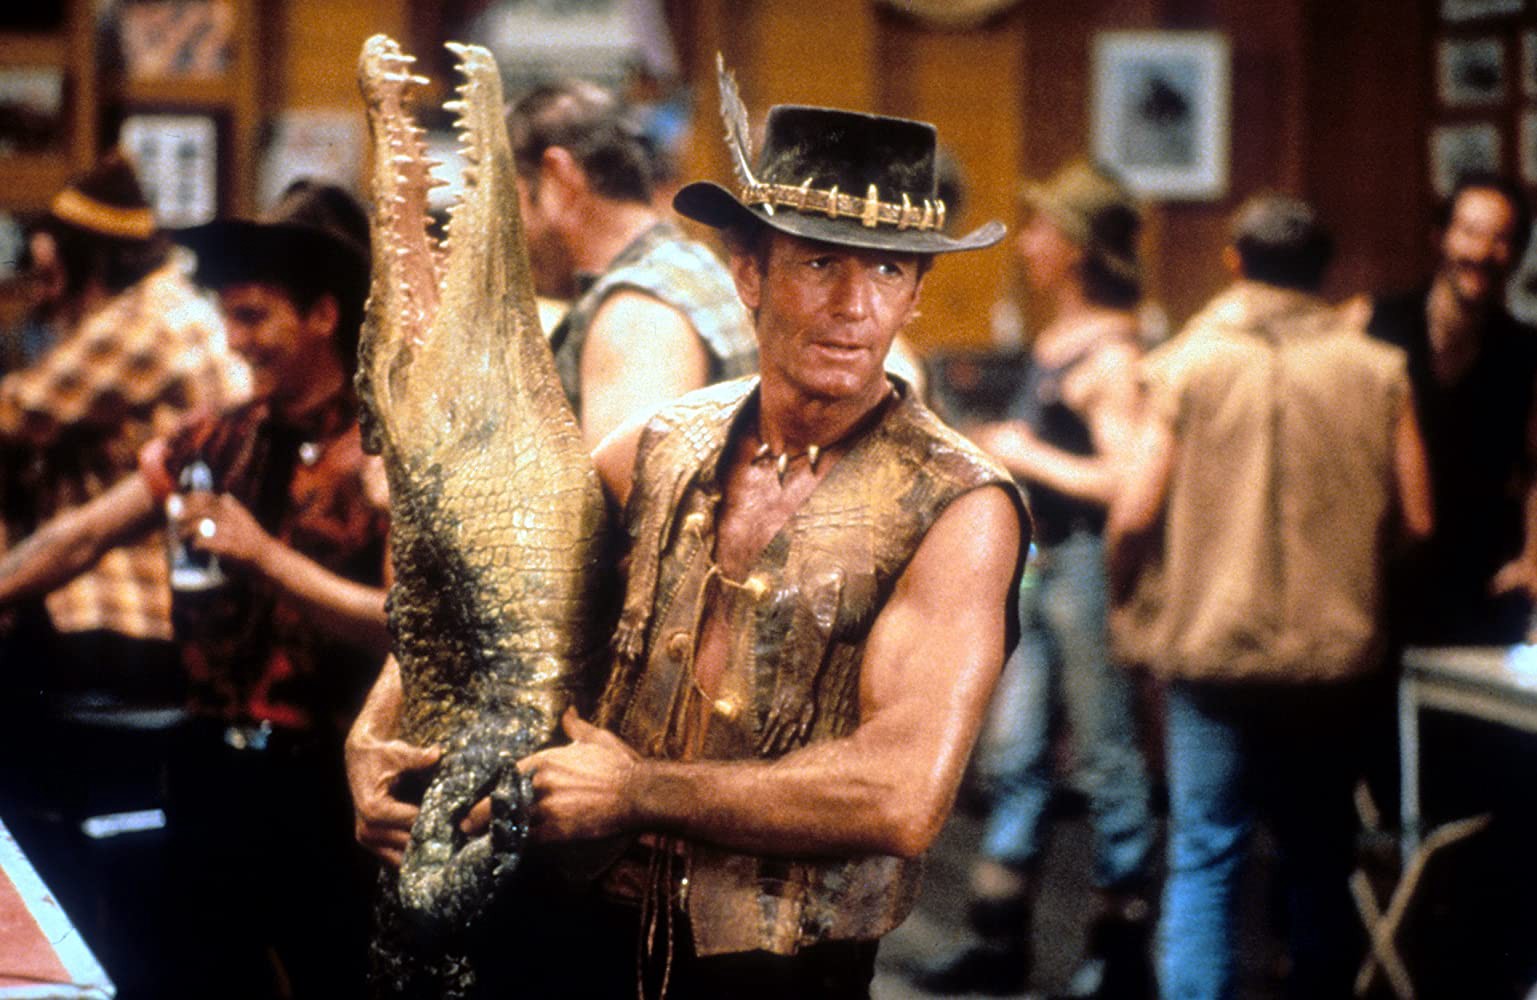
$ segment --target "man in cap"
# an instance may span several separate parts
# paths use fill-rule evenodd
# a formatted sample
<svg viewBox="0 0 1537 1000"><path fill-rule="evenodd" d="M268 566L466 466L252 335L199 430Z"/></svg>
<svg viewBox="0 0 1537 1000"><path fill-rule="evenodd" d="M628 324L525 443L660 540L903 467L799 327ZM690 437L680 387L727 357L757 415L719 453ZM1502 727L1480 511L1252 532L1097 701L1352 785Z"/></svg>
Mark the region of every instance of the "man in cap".
<svg viewBox="0 0 1537 1000"><path fill-rule="evenodd" d="M367 217L355 200L340 188L298 182L266 221L223 220L188 231L180 237L199 253L198 279L217 291L232 343L252 364L256 399L231 411L194 420L143 448L137 471L94 502L50 523L0 563L0 604L60 586L111 546L155 530L166 510L177 538L194 551L217 556L224 583L175 593L175 617L194 721L185 726L171 761L168 818L175 872L173 891L184 921L167 960L168 995L340 997L360 994L364 964L368 895L347 830L349 810L341 760L341 736L387 646L383 585L387 520L362 453L352 381L369 269Z"/></svg>
<svg viewBox="0 0 1537 1000"><path fill-rule="evenodd" d="M614 664L594 725L568 714L570 744L523 760L534 789L533 837L548 843L614 838L622 848L592 886L593 904L581 931L597 959L563 970L573 995L630 996L639 985L675 996L867 996L878 938L902 921L915 898L919 861L946 817L1012 635L1012 611L1029 526L1008 476L937 419L882 368L890 341L912 314L932 255L989 246L1003 236L997 223L961 238L946 236L934 191L934 129L925 123L819 108L773 108L756 170L738 130L739 185L734 192L704 181L684 187L673 202L680 213L725 231L736 289L756 323L761 375L697 392L611 437L594 455L605 484L626 511L628 577ZM357 725L388 732L399 704L399 676L384 675Z"/></svg>
<svg viewBox="0 0 1537 1000"><path fill-rule="evenodd" d="M1147 772L1137 738L1134 681L1110 661L1102 533L1107 509L1128 460L1136 407L1140 282L1137 243L1141 219L1129 195L1111 176L1086 161L1063 166L1046 184L1027 184L1021 193L1027 219L1015 242L1027 282L1048 317L1032 341L1028 366L1009 421L976 428L971 435L1017 477L1027 492L1036 529L1032 580L1021 607L1023 639L1007 669L990 725L991 806L982 842L982 856L972 871L968 918L977 939L918 973L918 984L935 993L1019 993L1029 979L1029 932L1051 801L1056 788L1052 735L1058 709L1070 724L1074 767L1091 809L1100 910L1089 933L1090 958L1071 986L1072 996L1151 996L1149 880L1154 832Z"/></svg>
<svg viewBox="0 0 1537 1000"><path fill-rule="evenodd" d="M41 307L59 340L31 366L0 379L0 444L11 452L12 489L27 493L29 527L93 500L134 470L138 449L192 411L236 401L243 390L244 367L226 348L223 326L212 302L198 292L157 226L130 163L115 150L54 197L30 244L34 265L46 274ZM58 638L46 658L50 675L37 685L51 689L100 686L121 696L165 697L173 660L164 537L158 530L110 551L75 579L47 596L47 609Z"/></svg>
<svg viewBox="0 0 1537 1000"><path fill-rule="evenodd" d="M520 203L537 291L543 296L575 301L550 334L560 376L590 447L628 419L646 413L694 388L755 371L756 353L749 319L734 293L729 277L711 252L662 218L652 203L659 155L633 110L607 90L582 80L537 87L509 110L508 127L518 172Z"/></svg>
<svg viewBox="0 0 1537 1000"><path fill-rule="evenodd" d="M1112 625L1118 651L1165 681L1170 844L1157 965L1162 996L1213 1000L1237 995L1237 891L1255 813L1263 809L1278 848L1290 959L1289 997L1349 997L1365 943L1348 891L1357 828L1352 792L1359 772L1363 706L1385 656L1386 555L1403 536L1422 537L1431 529L1431 506L1425 460L1403 353L1365 336L1315 296L1331 254L1331 240L1309 206L1285 196L1251 198L1235 216L1227 259L1239 279L1145 361L1148 406L1136 462L1124 477L1107 525L1115 602Z"/></svg>

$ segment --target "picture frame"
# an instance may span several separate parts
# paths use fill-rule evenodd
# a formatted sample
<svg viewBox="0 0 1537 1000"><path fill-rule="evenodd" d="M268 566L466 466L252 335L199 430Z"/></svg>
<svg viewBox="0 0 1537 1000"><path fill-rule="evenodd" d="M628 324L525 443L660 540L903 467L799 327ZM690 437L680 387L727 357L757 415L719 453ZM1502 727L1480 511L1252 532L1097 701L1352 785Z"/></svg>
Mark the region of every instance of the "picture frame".
<svg viewBox="0 0 1537 1000"><path fill-rule="evenodd" d="M1503 39L1497 36L1483 36L1475 38L1442 39L1437 46L1437 92L1441 105L1451 108L1486 106L1504 101L1510 87Z"/></svg>
<svg viewBox="0 0 1537 1000"><path fill-rule="evenodd" d="M1521 94L1527 98L1537 98L1537 31L1527 30L1521 34L1520 70L1519 74Z"/></svg>
<svg viewBox="0 0 1537 1000"><path fill-rule="evenodd" d="M135 163L140 183L160 225L169 228L199 225L212 220L218 212L219 126L213 115L180 113L144 113L125 117L120 130L120 143Z"/></svg>
<svg viewBox="0 0 1537 1000"><path fill-rule="evenodd" d="M1437 126L1432 130L1429 138L1430 148L1431 181L1436 194L1441 197L1449 195L1457 180L1462 174L1475 171L1498 171L1502 167L1503 146L1499 126L1489 122Z"/></svg>
<svg viewBox="0 0 1537 1000"><path fill-rule="evenodd" d="M227 75L233 61L236 9L232 0L136 0L120 4L117 13L118 39L128 77L135 80L211 80Z"/></svg>
<svg viewBox="0 0 1537 1000"><path fill-rule="evenodd" d="M70 138L68 84L64 67L45 65L0 66L0 157L22 154L55 153L67 150Z"/></svg>
<svg viewBox="0 0 1537 1000"><path fill-rule="evenodd" d="M1537 241L1529 241L1522 258L1513 270L1508 281L1506 292L1507 308L1521 322L1530 324L1537 323Z"/></svg>
<svg viewBox="0 0 1537 1000"><path fill-rule="evenodd" d="M1523 8L1525 0L1440 0L1440 12L1443 19L1450 22L1461 22L1520 13Z"/></svg>
<svg viewBox="0 0 1537 1000"><path fill-rule="evenodd" d="M329 182L351 189L360 188L367 137L365 123L361 116L349 110L324 108L295 108L281 111L274 116L260 159L258 174L258 206L263 208L275 206L290 183L301 178Z"/></svg>
<svg viewBox="0 0 1537 1000"><path fill-rule="evenodd" d="M1230 43L1224 34L1213 32L1116 31L1100 33L1094 41L1091 123L1093 151L1097 161L1117 174L1137 197L1159 199L1214 200L1225 196L1229 181L1230 109Z"/></svg>
<svg viewBox="0 0 1537 1000"><path fill-rule="evenodd" d="M1522 111L1517 131L1518 169L1522 181L1529 185L1537 186L1537 110L1529 110Z"/></svg>

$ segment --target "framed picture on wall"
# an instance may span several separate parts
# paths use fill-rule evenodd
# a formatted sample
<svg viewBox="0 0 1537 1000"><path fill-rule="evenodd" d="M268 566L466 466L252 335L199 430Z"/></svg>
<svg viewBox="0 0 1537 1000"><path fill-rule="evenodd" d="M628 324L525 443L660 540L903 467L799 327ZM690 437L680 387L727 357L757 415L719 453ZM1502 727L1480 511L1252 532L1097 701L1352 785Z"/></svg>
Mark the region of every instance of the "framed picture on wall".
<svg viewBox="0 0 1537 1000"><path fill-rule="evenodd" d="M1431 180L1435 191L1441 197L1448 196L1460 175L1475 171L1497 171L1501 168L1502 148L1500 129L1493 123L1481 122L1468 124L1438 126L1432 130L1430 137Z"/></svg>
<svg viewBox="0 0 1537 1000"><path fill-rule="evenodd" d="M1517 140L1518 158L1518 168L1522 180L1529 185L1537 185L1537 110L1526 110L1520 116Z"/></svg>
<svg viewBox="0 0 1537 1000"><path fill-rule="evenodd" d="M1530 98L1537 98L1537 31L1528 30L1522 33L1521 40L1520 69L1520 86L1523 96Z"/></svg>
<svg viewBox="0 0 1537 1000"><path fill-rule="evenodd" d="M1095 38L1091 124L1094 154L1101 163L1117 172L1136 195L1148 198L1211 200L1224 196L1228 185L1230 126L1230 52L1227 37L1215 32L1130 31L1102 33Z"/></svg>
<svg viewBox="0 0 1537 1000"><path fill-rule="evenodd" d="M1472 39L1444 39L1439 44L1437 52L1437 88L1441 104L1450 107L1476 106L1498 103L1505 99L1508 89L1504 42L1501 38L1492 36Z"/></svg>
<svg viewBox="0 0 1537 1000"><path fill-rule="evenodd" d="M134 160L144 192L162 227L177 227L197 225L213 220L218 207L218 127L214 116L193 114L138 114L123 120L119 142Z"/></svg>
<svg viewBox="0 0 1537 1000"><path fill-rule="evenodd" d="M1529 241L1523 257L1510 276L1507 287L1507 306L1512 314L1521 321L1530 324L1537 323L1537 241Z"/></svg>
<svg viewBox="0 0 1537 1000"><path fill-rule="evenodd" d="M232 64L236 5L230 0L126 0L117 10L119 40L128 76L134 79L209 79L224 76Z"/></svg>
<svg viewBox="0 0 1537 1000"><path fill-rule="evenodd" d="M1490 17L1519 13L1524 5L1524 0L1440 0L1441 15L1445 20L1458 22Z"/></svg>
<svg viewBox="0 0 1537 1000"><path fill-rule="evenodd" d="M31 66L0 66L0 156L66 150L69 144L70 126L68 119L67 84L63 67L45 65Z"/></svg>

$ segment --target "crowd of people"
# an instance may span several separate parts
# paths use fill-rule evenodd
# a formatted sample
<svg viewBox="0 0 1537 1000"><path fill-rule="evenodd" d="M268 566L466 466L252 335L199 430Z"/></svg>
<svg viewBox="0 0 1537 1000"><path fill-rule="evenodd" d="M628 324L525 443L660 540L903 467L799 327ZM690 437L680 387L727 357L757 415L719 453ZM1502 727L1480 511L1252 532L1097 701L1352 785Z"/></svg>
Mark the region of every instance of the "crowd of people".
<svg viewBox="0 0 1537 1000"><path fill-rule="evenodd" d="M1039 321L1003 419L947 426L888 357L933 266L1004 239L998 222L955 236L936 197L938 137L926 123L827 108L771 108L760 155L732 187L699 180L658 203L655 149L622 99L589 83L539 88L507 111L532 274L539 295L565 304L548 329L557 371L624 533L613 667L590 718L567 716L562 742L518 763L534 792L531 834L539 842L623 840L617 860L586 880L541 883L540 920L486 962L566 996L869 996L878 941L912 910L920 866L971 772L988 813L966 888L969 941L911 975L929 993L1019 994L1032 982L1031 939L1054 799L1081 790L1093 835L1094 918L1071 996L1213 998L1238 996L1239 887L1256 821L1274 838L1290 996L1350 996L1367 940L1346 888L1356 855L1358 785L1389 804L1394 664L1405 645L1524 642L1537 593L1537 334L1508 313L1504 287L1532 229L1522 188L1497 175L1466 176L1445 203L1436 272L1415 293L1332 305L1319 296L1334 247L1325 221L1296 197L1259 193L1234 213L1225 260L1234 281L1162 345L1142 330L1141 210L1114 176L1084 160L1021 188L1015 252ZM27 246L37 297L0 384L0 684L6 692L0 813L87 933L131 941L107 958L125 997L344 997L365 995L371 865L399 865L418 809L401 780L436 767L443 751L400 739L401 668L388 654L388 493L378 459L363 453L353 379L371 260L367 212L335 184L299 181L263 216L160 232L127 161L115 153L57 194ZM150 921L78 830L100 770L83 754L138 752L150 731L165 825ZM1479 996L1519 995L1537 976L1515 918L1491 934ZM1458 809L1515 801L1507 784L1453 797ZM718 232L725 257L684 233L670 210Z"/></svg>

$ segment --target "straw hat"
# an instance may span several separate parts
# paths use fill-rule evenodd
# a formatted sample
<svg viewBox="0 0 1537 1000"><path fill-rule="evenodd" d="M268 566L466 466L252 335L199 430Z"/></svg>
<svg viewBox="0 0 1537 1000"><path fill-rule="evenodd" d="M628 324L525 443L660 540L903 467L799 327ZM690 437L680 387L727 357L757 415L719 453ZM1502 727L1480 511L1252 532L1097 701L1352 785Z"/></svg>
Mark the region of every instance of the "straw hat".
<svg viewBox="0 0 1537 1000"><path fill-rule="evenodd" d="M92 234L121 240L150 241L157 233L156 221L130 161L120 150L111 149L90 170L73 180L50 201L48 215L58 222Z"/></svg>
<svg viewBox="0 0 1537 1000"><path fill-rule="evenodd" d="M1028 182L1021 187L1020 198L1022 203L1050 218L1065 235L1098 259L1114 274L1131 281L1140 281L1141 271L1137 248L1141 225L1140 211L1131 196L1119 182L1103 169L1087 161L1075 161L1061 168L1044 183Z"/></svg>

